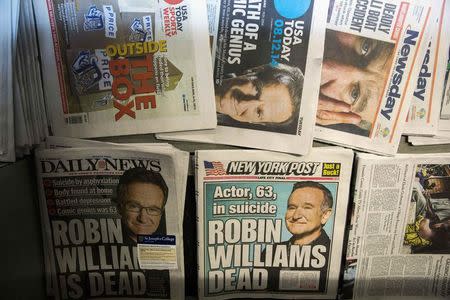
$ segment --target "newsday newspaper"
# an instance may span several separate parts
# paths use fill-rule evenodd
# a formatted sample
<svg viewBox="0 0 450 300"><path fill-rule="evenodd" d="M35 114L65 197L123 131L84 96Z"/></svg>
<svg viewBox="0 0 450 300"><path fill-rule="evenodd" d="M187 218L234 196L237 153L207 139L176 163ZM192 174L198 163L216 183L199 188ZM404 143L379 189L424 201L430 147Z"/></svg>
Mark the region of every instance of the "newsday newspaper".
<svg viewBox="0 0 450 300"><path fill-rule="evenodd" d="M215 98L218 127L213 130L157 134L158 139L193 141L218 144L225 144L299 154L307 154L312 146L314 118L313 112L316 110L323 48L328 1L252 1L208 0L209 29L214 63L214 74Z"/></svg>
<svg viewBox="0 0 450 300"><path fill-rule="evenodd" d="M320 148L308 155L302 157L256 150L205 150L196 152L196 178L198 231L199 299L264 298L305 299L335 299L337 295L342 253L344 228L346 219L353 155L351 150L340 148Z"/></svg>
<svg viewBox="0 0 450 300"><path fill-rule="evenodd" d="M81 137L92 137L215 128L217 121L213 99L214 92L208 35L206 0L160 0L150 1L104 0L82 1L49 0L45 1L34 1L36 12L40 51L43 63L42 69L48 113L53 134L60 136Z"/></svg>
<svg viewBox="0 0 450 300"><path fill-rule="evenodd" d="M438 126L441 107L441 100L443 96L445 87L445 77L447 69L448 53L450 42L448 28L450 25L450 8L449 1L439 0L431 2L433 3L428 29L427 39L422 45L417 64L418 68L415 69L409 89L413 89L413 94L411 98L411 103L403 133L406 135L413 135L432 136L438 134Z"/></svg>
<svg viewBox="0 0 450 300"><path fill-rule="evenodd" d="M355 1L331 0L325 37L324 56L316 122L315 139L378 154L391 155L396 154L409 106L412 91L408 89L417 60L419 50L426 39L426 28L430 25L431 1Z"/></svg>

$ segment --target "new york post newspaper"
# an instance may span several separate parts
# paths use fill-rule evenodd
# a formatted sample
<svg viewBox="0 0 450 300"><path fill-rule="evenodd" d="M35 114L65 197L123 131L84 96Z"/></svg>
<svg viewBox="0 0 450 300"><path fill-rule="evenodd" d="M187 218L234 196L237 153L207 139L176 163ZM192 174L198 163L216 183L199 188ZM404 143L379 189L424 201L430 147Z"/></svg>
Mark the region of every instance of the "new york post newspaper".
<svg viewBox="0 0 450 300"><path fill-rule="evenodd" d="M237 297L254 298L301 298L312 299L335 298L337 293L349 188L353 154L349 149L322 148L307 156L299 157L262 151L228 151L196 151L196 170L198 227L199 298L226 299Z"/></svg>
<svg viewBox="0 0 450 300"><path fill-rule="evenodd" d="M394 158L389 158L366 154L357 154L357 171L354 190L354 197L346 262L343 283L346 299L378 299L382 297L393 299L400 299L414 296L423 299L448 299L450 284L449 275L450 261L450 156L447 152L432 154L398 155Z"/></svg>
<svg viewBox="0 0 450 300"><path fill-rule="evenodd" d="M43 226L44 248L46 255L47 285L49 297L58 299L115 298L135 298L178 299L184 295L183 238L182 234L180 200L178 194L183 189L178 186L181 177L176 175L177 159L175 154L166 149L167 154L162 154L163 150L140 149L131 147L109 145L108 149L96 145L95 148L75 148L38 150L36 157L36 166L38 174L39 201Z"/></svg>
<svg viewBox="0 0 450 300"><path fill-rule="evenodd" d="M430 22L431 1L405 1L397 0L357 1L335 0L330 2L327 27L325 36L324 55L316 121L316 129L314 137L320 140L385 155L394 155L397 151L409 107L412 90L408 88L420 48L427 41L425 34Z"/></svg>
<svg viewBox="0 0 450 300"><path fill-rule="evenodd" d="M166 0L144 1L106 0L78 1L70 0L35 1L41 58L44 62L42 70L50 124L55 135L77 137L91 137L214 128L217 122L212 101L214 94L208 37L206 2L202 0Z"/></svg>

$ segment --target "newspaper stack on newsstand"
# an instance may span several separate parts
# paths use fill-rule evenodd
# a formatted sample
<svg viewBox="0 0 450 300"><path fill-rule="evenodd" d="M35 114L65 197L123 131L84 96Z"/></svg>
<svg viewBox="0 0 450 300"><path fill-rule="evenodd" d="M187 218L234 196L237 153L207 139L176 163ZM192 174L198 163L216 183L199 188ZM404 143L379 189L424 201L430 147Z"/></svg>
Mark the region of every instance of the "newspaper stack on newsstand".
<svg viewBox="0 0 450 300"><path fill-rule="evenodd" d="M357 1L335 0L330 3L325 39L324 53L317 113L315 139L378 154L387 155L394 155L397 151L413 92L408 86L412 83L411 79L414 72L421 64L417 58L419 53L427 39L427 28L434 25L435 21L431 19L431 9L432 1L404 1L400 0L378 1Z"/></svg>
<svg viewBox="0 0 450 300"><path fill-rule="evenodd" d="M110 0L77 1L73 0L52 0L48 1L34 1L38 23L39 42L43 66L44 86L50 125L54 134L59 136L90 137L148 133L212 128L216 127L216 117L214 113L213 90L206 5L205 0L166 0L144 1Z"/></svg>
<svg viewBox="0 0 450 300"><path fill-rule="evenodd" d="M164 299L179 299L184 297L184 268L182 222L189 155L167 144L121 145L61 138L51 138L36 154L36 163L44 243L47 286L48 295L56 299L117 298L130 299L141 298Z"/></svg>
<svg viewBox="0 0 450 300"><path fill-rule="evenodd" d="M446 144L450 143L450 86L449 82L450 62L450 1L446 0L441 4L438 2L432 5L441 6L441 19L439 19L439 26L431 37L439 44L429 50L429 60L425 55L421 73L424 74L417 79L417 86L422 85L425 91L424 95L430 95L423 104L429 106L434 113L435 108L438 111L435 123L435 130L431 132L425 132L419 131L410 133L407 140L414 145L425 145ZM426 107L423 114L421 109L416 109L415 117L425 119L432 124L434 120L433 118L429 121L428 114ZM435 67L434 73L432 68L433 58L433 53L436 57L434 61ZM426 72L427 62L430 70Z"/></svg>
<svg viewBox="0 0 450 300"><path fill-rule="evenodd" d="M215 97L210 99L216 103L218 127L213 130L158 134L158 138L170 140L193 141L218 144L225 144L299 154L307 154L312 146L314 116L312 112L316 111L324 38L328 0L312 1L252 1L208 0L209 29L214 63L214 75Z"/></svg>
<svg viewBox="0 0 450 300"><path fill-rule="evenodd" d="M0 55L1 59L0 70L2 77L0 84L0 162L14 162L17 158L30 153L33 146L39 144L48 134L47 118L42 87L40 64L38 54L36 26L32 0L23 0L19 1L3 1L0 13L1 42Z"/></svg>
<svg viewBox="0 0 450 300"><path fill-rule="evenodd" d="M196 151L196 174L198 233L199 293L199 299L264 298L305 299L336 299L341 266L341 259L353 156L353 151L340 148L320 148L308 155L302 157L256 150L236 150Z"/></svg>
<svg viewBox="0 0 450 300"><path fill-rule="evenodd" d="M397 155L394 159L365 154L357 154L357 169L348 245L343 284L343 291L346 299L379 299L383 297L387 299L408 299L414 296L418 299L448 299L450 295L449 287L450 249L450 153L436 154Z"/></svg>

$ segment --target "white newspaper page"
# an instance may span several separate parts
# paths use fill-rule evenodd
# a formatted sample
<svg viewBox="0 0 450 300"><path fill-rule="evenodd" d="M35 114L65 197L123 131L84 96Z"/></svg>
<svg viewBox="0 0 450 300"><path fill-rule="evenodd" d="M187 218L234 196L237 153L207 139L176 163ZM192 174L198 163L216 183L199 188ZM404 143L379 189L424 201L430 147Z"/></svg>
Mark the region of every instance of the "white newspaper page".
<svg viewBox="0 0 450 300"><path fill-rule="evenodd" d="M315 117L310 113L316 110L323 48L328 1L245 1L219 0L208 2L209 23L214 61L214 74L215 98L218 126L216 130L163 134L157 134L158 138L173 140L192 141L248 147L300 154L307 154L312 145L313 126Z"/></svg>
<svg viewBox="0 0 450 300"><path fill-rule="evenodd" d="M427 29L428 30L427 39L422 46L416 67L412 76L411 83L408 88L413 90L410 107L403 133L407 135L436 135L438 128L439 114L444 86L444 79L446 68L446 60L447 52L440 44L449 44L450 41L443 39L443 31L446 30L444 26L444 17L450 17L445 15L445 8L446 0L433 1L430 23ZM450 6L446 6L448 10ZM444 53L440 52L444 49Z"/></svg>
<svg viewBox="0 0 450 300"><path fill-rule="evenodd" d="M344 230L347 210L349 185L354 152L346 149L330 148L321 148L303 157L255 150L236 150L196 151L196 173L198 233L199 299L264 298L305 299L336 299L339 280Z"/></svg>
<svg viewBox="0 0 450 300"><path fill-rule="evenodd" d="M35 1L42 60L45 92L52 130L55 135L78 137L90 137L216 128L215 103L211 101L214 92L208 35L206 0L146 1L112 0L74 1L76 0Z"/></svg>
<svg viewBox="0 0 450 300"><path fill-rule="evenodd" d="M156 299L180 299L184 294L183 249L183 239L180 222L177 180L174 156L116 147L105 152L105 148L87 148L43 150L37 152L36 161L41 211L44 233L44 248L47 252L46 267L51 273L51 284L48 285L50 295L58 299L103 298L114 298L133 299L142 297Z"/></svg>
<svg viewBox="0 0 450 300"><path fill-rule="evenodd" d="M442 33L443 39L447 43L442 43L442 55L440 63L446 69L444 83L445 89L443 92L442 101L442 105L439 123L439 131L450 131L450 85L448 80L450 69L450 6L450 1L447 0L446 3L445 9L444 24Z"/></svg>
<svg viewBox="0 0 450 300"><path fill-rule="evenodd" d="M394 155L397 151L411 96L407 91L418 52L426 38L424 34L430 23L431 1L360 1L334 0L330 6L325 41L325 49L317 114L315 138L327 142L385 155Z"/></svg>
<svg viewBox="0 0 450 300"><path fill-rule="evenodd" d="M419 155L398 155L394 158L382 158L371 155L358 154L353 206L344 277L344 286L346 298L361 299L378 299L384 297L399 297L415 296L427 298L449 298L450 238L449 228L450 220L450 154Z"/></svg>
<svg viewBox="0 0 450 300"><path fill-rule="evenodd" d="M413 146L432 145L446 144L450 144L450 136L449 138L437 137L431 137L413 136L409 136L408 138L408 142L412 144Z"/></svg>

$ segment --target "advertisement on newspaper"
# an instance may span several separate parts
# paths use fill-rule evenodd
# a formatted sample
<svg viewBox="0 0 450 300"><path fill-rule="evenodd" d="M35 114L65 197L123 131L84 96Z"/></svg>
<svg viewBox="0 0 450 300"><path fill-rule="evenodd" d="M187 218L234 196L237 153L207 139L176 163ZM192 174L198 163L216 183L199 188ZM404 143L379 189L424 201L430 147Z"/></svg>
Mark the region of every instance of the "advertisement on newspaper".
<svg viewBox="0 0 450 300"><path fill-rule="evenodd" d="M449 154L423 155L399 155L394 159L358 154L354 201L348 246L346 268L344 274L344 293L347 300L353 295L353 299L387 296L393 297L408 296L439 297L444 298L450 295L448 289L450 283L448 274L450 266L450 160Z"/></svg>
<svg viewBox="0 0 450 300"><path fill-rule="evenodd" d="M177 1L161 0L151 1L99 0L87 1L46 0L37 5L37 12L43 19L39 25L41 45L41 56L49 58L48 63L43 65L44 78L50 78L45 88L54 132L58 135L84 137L196 129L214 128L217 122L214 115L213 90L211 65L207 58L210 54L208 40L206 5L204 1L183 0ZM178 122L167 122L176 116Z"/></svg>
<svg viewBox="0 0 450 300"><path fill-rule="evenodd" d="M319 83L320 79L320 64L322 59L324 31L326 19L324 12L328 6L328 1L265 1L209 0L208 4L209 26L214 64L214 76L215 98L218 127L213 133L201 132L162 134L158 137L235 145L301 154L308 152L312 142L314 116L310 113L316 109ZM266 143L266 139L277 139L275 143Z"/></svg>
<svg viewBox="0 0 450 300"><path fill-rule="evenodd" d="M347 150L327 149L315 155L301 158L258 151L197 151L197 167L199 255L199 297L204 298L224 299L236 297L315 298L336 297L342 249L342 239L336 238L343 234L348 197L349 182L353 153Z"/></svg>
<svg viewBox="0 0 450 300"><path fill-rule="evenodd" d="M177 299L184 295L183 266L183 241L178 217L179 212L173 160L170 156L140 152L136 150L127 150L123 149L109 150L107 156L103 148L89 148L42 150L37 153L36 165L38 172L38 183L40 190L40 201L47 269L51 275L48 293L57 299L109 298L113 297L136 298Z"/></svg>
<svg viewBox="0 0 450 300"><path fill-rule="evenodd" d="M445 0L433 1L432 10L430 16L430 23L427 29L427 38L422 45L422 49L420 49L417 63L411 79L411 83L408 88L413 90L410 107L403 133L409 135L436 135L438 128L439 114L444 86L444 80L446 68L445 61L447 54L445 50L447 47L441 47L441 44L448 44L447 37L445 36L444 17L448 17L445 13ZM444 49L444 55L440 52Z"/></svg>
<svg viewBox="0 0 450 300"><path fill-rule="evenodd" d="M425 29L428 25L431 8L429 1L357 1L349 3L345 0L334 0L330 4L325 40L323 65L317 114L315 138L367 151L388 155L396 153L409 106L410 96L406 93L418 51L422 45Z"/></svg>

